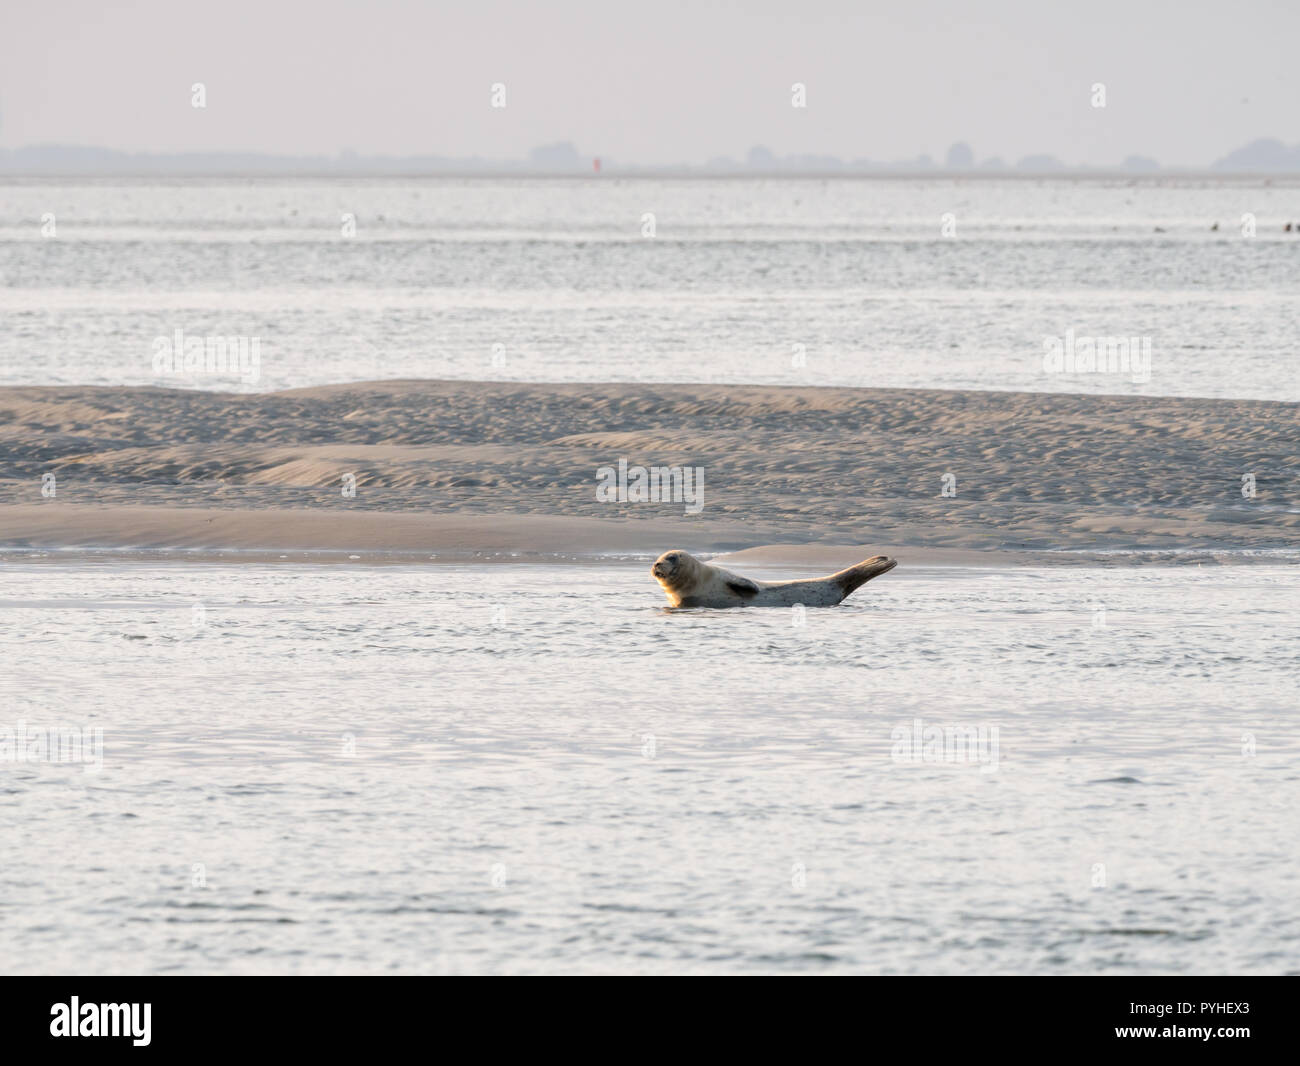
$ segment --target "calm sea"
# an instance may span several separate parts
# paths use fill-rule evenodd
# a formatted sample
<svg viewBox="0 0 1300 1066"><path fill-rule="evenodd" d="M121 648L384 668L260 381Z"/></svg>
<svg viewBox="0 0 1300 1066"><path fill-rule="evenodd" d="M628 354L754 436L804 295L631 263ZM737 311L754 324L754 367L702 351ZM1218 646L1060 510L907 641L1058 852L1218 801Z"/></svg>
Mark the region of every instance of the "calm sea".
<svg viewBox="0 0 1300 1066"><path fill-rule="evenodd" d="M327 567L128 563L120 560L6 565L0 615L5 700L1 733L90 730L82 762L0 761L0 906L7 972L295 972L1272 973L1300 971L1300 901L1295 890L1300 743L1293 725L1300 665L1293 620L1300 584L1295 567L1080 570L900 568L836 609L666 612L645 565Z"/></svg>
<svg viewBox="0 0 1300 1066"><path fill-rule="evenodd" d="M1292 179L1033 180L293 179L84 180L7 178L0 185L0 384L159 384L221 389L271 389L383 377L582 381L683 381L1041 390L1300 400L1300 364L1293 356L1300 311L1300 183ZM185 337L257 340L257 372L171 373L154 368L159 338L173 342ZM1053 343L1114 352L1105 372L1043 365ZM1144 355L1120 364L1119 341Z"/></svg>

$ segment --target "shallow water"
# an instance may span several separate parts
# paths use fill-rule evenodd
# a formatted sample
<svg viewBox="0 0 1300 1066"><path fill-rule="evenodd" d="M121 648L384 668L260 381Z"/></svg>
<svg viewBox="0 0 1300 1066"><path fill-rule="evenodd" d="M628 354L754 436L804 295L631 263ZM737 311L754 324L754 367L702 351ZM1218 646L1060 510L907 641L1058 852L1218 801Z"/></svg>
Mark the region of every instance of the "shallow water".
<svg viewBox="0 0 1300 1066"><path fill-rule="evenodd" d="M417 567L114 564L52 561L5 564L0 606L6 725L102 727L102 770L54 762L0 761L0 908L7 972L872 972L1171 973L1300 971L1295 815L1299 797L1295 567L987 570L901 567L836 609L666 612L642 561L600 566L433 565ZM988 745L944 763L915 761L893 732L925 725L983 727Z"/></svg>
<svg viewBox="0 0 1300 1066"><path fill-rule="evenodd" d="M1300 365L1293 357L1295 323L1300 313L1300 232L1283 230L1297 213L1295 179L1028 180L936 179L779 180L277 179L6 179L0 186L0 384L146 384L262 390L379 378L496 378L527 381L690 381L1086 392L1300 400ZM258 339L258 373L156 373L154 342L185 336ZM1145 338L1151 346L1149 375L1045 371L1047 341L1072 338ZM343 215L355 218L355 236L342 236ZM654 238L643 237L645 215L654 215Z"/></svg>

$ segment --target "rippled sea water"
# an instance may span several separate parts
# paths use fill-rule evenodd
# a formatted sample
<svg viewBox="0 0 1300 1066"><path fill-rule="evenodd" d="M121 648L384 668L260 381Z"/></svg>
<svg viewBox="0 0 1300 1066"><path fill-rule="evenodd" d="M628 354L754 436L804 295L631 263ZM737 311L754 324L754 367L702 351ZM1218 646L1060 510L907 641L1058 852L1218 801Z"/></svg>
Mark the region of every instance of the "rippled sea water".
<svg viewBox="0 0 1300 1066"><path fill-rule="evenodd" d="M102 727L102 770L48 762L0 761L0 914L8 972L286 972L1275 973L1300 971L1300 910L1294 816L1300 791L1295 720L1300 651L1294 639L1297 569L1279 566L1154 569L971 569L900 567L835 609L667 612L643 561L594 565L304 565L112 563L53 557L6 559L0 613L5 727ZM998 742L973 761L912 762L897 733L925 727L974 727Z"/></svg>
<svg viewBox="0 0 1300 1066"><path fill-rule="evenodd" d="M1300 302L1300 233L1296 179L589 179L5 179L0 190L0 384L144 384L260 390L382 378L495 378L530 381L690 381L1087 392L1300 400L1300 366L1292 356ZM154 368L155 340L182 336L258 339L258 373L160 374ZM1135 337L1151 345L1150 375L1044 372L1047 341Z"/></svg>

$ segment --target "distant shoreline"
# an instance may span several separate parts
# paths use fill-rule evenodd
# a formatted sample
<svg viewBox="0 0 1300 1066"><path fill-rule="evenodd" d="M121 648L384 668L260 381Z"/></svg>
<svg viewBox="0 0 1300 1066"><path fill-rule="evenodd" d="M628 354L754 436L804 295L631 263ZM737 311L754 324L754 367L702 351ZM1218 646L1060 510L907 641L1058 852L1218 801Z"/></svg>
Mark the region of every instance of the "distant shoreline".
<svg viewBox="0 0 1300 1066"><path fill-rule="evenodd" d="M742 158L716 153L705 162L639 163L615 159L599 151L581 150L568 140L533 147L526 158L496 158L426 154L364 154L345 148L334 154L279 155L255 150L225 149L167 152L122 150L96 145L47 143L0 149L0 174L21 173L114 175L225 174L250 176L259 174L340 176L557 177L597 179L611 177L686 178L705 177L777 179L786 177L824 179L832 177L941 178L1144 178L1241 176L1256 177L1300 176L1300 145L1288 145L1276 138L1259 137L1208 164L1175 163L1167 166L1148 156L1133 152L1118 162L1101 164L1070 163L1044 151L1021 154L1010 162L998 153L979 158L967 142L954 142L941 160L924 153L890 161L859 154L846 158L824 152L785 153L754 144Z"/></svg>
<svg viewBox="0 0 1300 1066"><path fill-rule="evenodd" d="M1300 182L1300 170L1225 170L1164 168L1156 171L1130 171L1119 169L1069 169L1037 171L1013 169L946 170L942 168L862 170L719 170L680 168L609 169L601 173L521 169L424 169L349 169L277 167L113 168L14 168L0 163L0 181L62 179L151 181L156 180L237 180L260 179L291 180L502 180L573 182L676 181L706 180L729 181L1027 181L1128 181L1155 185L1186 181L1238 184Z"/></svg>

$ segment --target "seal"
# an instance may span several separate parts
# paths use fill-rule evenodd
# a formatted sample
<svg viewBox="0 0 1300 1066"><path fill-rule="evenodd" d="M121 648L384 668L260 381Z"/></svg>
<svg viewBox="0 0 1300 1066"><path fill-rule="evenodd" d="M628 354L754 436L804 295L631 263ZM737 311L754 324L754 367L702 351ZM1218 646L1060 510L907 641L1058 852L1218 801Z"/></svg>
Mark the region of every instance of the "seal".
<svg viewBox="0 0 1300 1066"><path fill-rule="evenodd" d="M884 556L877 556L826 577L776 582L753 581L702 561L682 550L674 549L662 554L652 566L651 573L663 588L673 607L724 608L750 606L835 606L867 581L894 568L898 561Z"/></svg>

